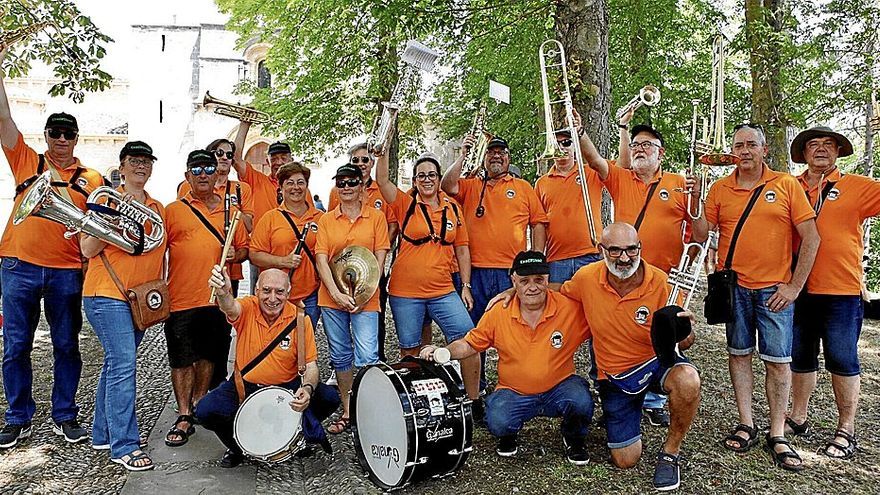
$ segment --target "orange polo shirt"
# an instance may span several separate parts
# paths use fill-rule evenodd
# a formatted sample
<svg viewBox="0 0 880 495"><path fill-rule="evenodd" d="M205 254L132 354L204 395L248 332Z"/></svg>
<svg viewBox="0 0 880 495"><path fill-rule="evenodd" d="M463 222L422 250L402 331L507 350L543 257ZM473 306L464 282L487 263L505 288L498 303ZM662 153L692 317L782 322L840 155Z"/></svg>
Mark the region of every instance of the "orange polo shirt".
<svg viewBox="0 0 880 495"><path fill-rule="evenodd" d="M584 318L582 310L578 304L554 291L548 291L544 314L534 330L522 318L519 300L516 296L506 309L502 304L495 304L482 318L477 326L463 338L474 350L483 351L493 346L498 352L498 388L507 388L524 395L531 395L546 392L576 372L573 356L583 342L590 338L590 331Z"/></svg>
<svg viewBox="0 0 880 495"><path fill-rule="evenodd" d="M440 196L440 208L435 209L418 199L416 206L406 225L405 234L409 239L419 240L429 236L430 232L421 205L426 206L436 239L416 246L400 237L400 248L395 260L389 283L389 294L400 297L425 299L439 297L455 291L449 272L455 260L454 246L468 246L468 236L463 220L462 208L452 199L441 191ZM402 230L404 220L414 197L399 189L395 201L389 205L395 216L400 219ZM452 244L443 245L439 242L444 216L446 225L446 230L443 240Z"/></svg>
<svg viewBox="0 0 880 495"><path fill-rule="evenodd" d="M880 182L861 175L840 173L839 169L835 169L825 180L834 184L827 195L816 220L821 240L814 265L806 283L807 292L814 294L843 295L860 295L863 271L861 263L864 249L862 222L867 218L880 214ZM815 206L825 182L809 188L806 179L806 172L797 178L801 186L808 193L810 203Z"/></svg>
<svg viewBox="0 0 880 495"><path fill-rule="evenodd" d="M223 201L225 208L225 196L228 190L230 197L231 206L239 208L243 214L247 214L254 215L254 201L252 191L248 184L231 180L227 180L226 184L220 186L216 186L214 191ZM229 273L232 280L243 280L242 263L229 264ZM177 199L181 199L192 191L189 182L185 181L179 186ZM243 222L238 228L245 228ZM240 199L238 193L239 189L242 194Z"/></svg>
<svg viewBox="0 0 880 495"><path fill-rule="evenodd" d="M254 222L258 221L269 211L278 207L278 195L279 185L276 179L256 170L251 163L246 162L246 173L239 179L243 182L250 186L253 196L253 202Z"/></svg>
<svg viewBox="0 0 880 495"><path fill-rule="evenodd" d="M180 311L199 307L210 306L209 300L211 291L207 283L213 266L220 261L223 246L186 204L179 200L168 205L166 209L166 237L168 245L169 261L168 285L171 298L171 311ZM185 198L194 207L199 210L222 236L224 225L224 211L221 203L214 211L209 211L205 203L193 197L191 193ZM235 231L232 249L248 248L248 237L245 229L240 228Z"/></svg>
<svg viewBox="0 0 880 495"><path fill-rule="evenodd" d="M566 174L560 174L554 164L547 174L538 179L535 186L535 191L549 219L547 230L547 260L551 262L585 255L598 253L598 247L592 244L588 231L588 224L584 207L578 173L574 167ZM584 170L590 199L596 237L599 243L603 227L601 219L601 202L603 185L596 172L584 165Z"/></svg>
<svg viewBox="0 0 880 495"><path fill-rule="evenodd" d="M776 172L763 164L763 175L751 190L737 186L737 170L713 183L706 200L705 215L707 221L719 227L720 234L717 267L718 271L723 269L735 227L747 205L754 189L761 184L766 184L743 227L735 247L732 268L738 275L738 284L749 289L765 288L780 283L787 283L791 277L793 235L796 225L815 217L815 213L810 206L802 189L795 178L788 174Z"/></svg>
<svg viewBox="0 0 880 495"><path fill-rule="evenodd" d="M364 191L368 199L367 203L371 205L376 209L380 210L385 216L388 223L398 223L398 218L389 206L384 200L377 182L369 179ZM328 211L335 209L340 205L340 200L338 191L335 185L331 189L328 204Z"/></svg>
<svg viewBox="0 0 880 495"><path fill-rule="evenodd" d="M642 223L639 229L639 238L642 244L642 259L668 273L671 268L678 265L683 251L682 232L682 224L690 225L690 217L687 211L687 196L682 192L685 188L685 178L678 174L658 171L648 184L644 183L634 171L621 168L609 161L609 173L605 180L605 184L614 203L615 221L624 222L634 225L644 205L650 188L655 184L658 184L648 204Z"/></svg>
<svg viewBox="0 0 880 495"><path fill-rule="evenodd" d="M280 332L296 319L298 311L295 305L289 302L285 304L281 314L270 326L261 312L257 296L248 296L238 300L241 310L238 319L230 322L236 328L236 362L239 367L244 367L259 354L278 336ZM287 383L295 379L298 375L297 330L294 329L255 367L242 378L249 382L266 385L275 385ZM306 363L314 362L318 359L312 322L306 316L304 328Z"/></svg>
<svg viewBox="0 0 880 495"><path fill-rule="evenodd" d="M482 204L485 211L484 216L477 218L476 213L484 183L480 178L463 178L458 180L459 191L455 198L462 205L469 236L472 266L482 268L509 268L516 255L527 248L527 226L548 222L548 217L532 186L524 180L505 175L494 184L486 183Z"/></svg>
<svg viewBox="0 0 880 495"><path fill-rule="evenodd" d="M13 257L39 266L53 268L82 268L81 253L77 236L67 239L63 237L67 227L53 221L29 215L20 225L13 225L12 219L29 189L24 191L15 198L11 213L0 243L0 257ZM25 144L23 137L19 132L17 142L13 148L2 147L17 185L37 174L39 159L38 153ZM103 178L97 171L83 167L78 158L69 166L63 169L56 167L51 158L45 155L44 172L55 166L62 181L69 181L79 166L85 168L76 181L88 193L103 185ZM71 198L79 209L85 210L86 197L71 188L67 188Z"/></svg>
<svg viewBox="0 0 880 495"><path fill-rule="evenodd" d="M560 290L562 294L580 303L593 336L593 346L600 379L604 379L607 374L614 374L629 370L655 356L650 335L651 324L654 312L665 306L669 293L666 274L658 268L643 262L645 273L643 284L622 298L608 283L608 270L605 262L588 265L576 272L572 279L564 283Z"/></svg>
<svg viewBox="0 0 880 495"><path fill-rule="evenodd" d="M107 244L103 251L108 261L124 288L129 289L146 282L163 278L162 268L165 255L167 237L166 235L161 244L149 252L134 256L111 244ZM83 286L83 297L97 296L126 301L126 297L121 293L111 277L102 259L97 254L89 263ZM146 206L157 212L165 220L165 209L160 203L147 194ZM120 186L119 191L124 192Z"/></svg>
<svg viewBox="0 0 880 495"><path fill-rule="evenodd" d="M252 234L250 244L250 251L266 253L277 256L288 256L295 248L300 243L282 211L286 211L301 233L307 228L305 244L313 254L317 243L318 221L325 213L310 206L301 217L280 207L270 211L264 215L256 225ZM294 273L289 300L294 301L299 301L311 295L320 286L316 268L303 249L300 253L303 259Z"/></svg>
<svg viewBox="0 0 880 495"><path fill-rule="evenodd" d="M318 222L318 233L315 248L315 254L323 254L328 256L328 263L332 262L333 257L344 248L354 245L362 246L373 252L380 250L389 250L390 244L386 218L382 213L367 202L363 202L360 214L354 221L342 214L341 207L337 207L321 217ZM321 284L318 296L318 306L341 309L332 298L325 285ZM379 311L379 293L377 289L372 298L363 307L363 311Z"/></svg>

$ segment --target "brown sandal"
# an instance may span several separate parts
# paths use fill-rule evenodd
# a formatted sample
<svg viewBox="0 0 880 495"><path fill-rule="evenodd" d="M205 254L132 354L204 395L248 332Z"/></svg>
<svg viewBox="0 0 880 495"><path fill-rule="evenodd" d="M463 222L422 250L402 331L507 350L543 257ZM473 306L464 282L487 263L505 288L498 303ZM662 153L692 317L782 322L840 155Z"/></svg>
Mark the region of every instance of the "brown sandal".
<svg viewBox="0 0 880 495"><path fill-rule="evenodd" d="M327 427L327 432L331 434L339 434L349 430L350 428L350 418L345 417L341 417L334 421Z"/></svg>

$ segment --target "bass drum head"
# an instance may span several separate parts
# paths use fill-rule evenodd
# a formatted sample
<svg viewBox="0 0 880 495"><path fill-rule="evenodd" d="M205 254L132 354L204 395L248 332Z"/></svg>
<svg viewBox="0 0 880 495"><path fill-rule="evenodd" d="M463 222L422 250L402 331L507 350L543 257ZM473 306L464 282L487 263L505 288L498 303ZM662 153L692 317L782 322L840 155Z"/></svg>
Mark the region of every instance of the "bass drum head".
<svg viewBox="0 0 880 495"><path fill-rule="evenodd" d="M289 390L279 387L265 387L247 397L237 412L234 424L234 438L246 455L258 458L266 458L288 449L293 441L297 436L301 427L301 413L293 410L289 404L294 398L293 394Z"/></svg>
<svg viewBox="0 0 880 495"><path fill-rule="evenodd" d="M362 459L374 480L388 488L397 487L401 482L406 471L408 435L402 403L397 390L391 380L379 365L365 369L362 373L353 395L356 445L359 447Z"/></svg>

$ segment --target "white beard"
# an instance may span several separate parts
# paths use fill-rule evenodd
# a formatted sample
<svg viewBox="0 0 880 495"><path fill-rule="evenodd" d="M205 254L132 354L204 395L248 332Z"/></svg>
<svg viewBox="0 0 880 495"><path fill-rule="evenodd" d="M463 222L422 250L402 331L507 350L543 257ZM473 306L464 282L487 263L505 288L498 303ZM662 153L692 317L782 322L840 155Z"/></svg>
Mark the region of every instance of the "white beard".
<svg viewBox="0 0 880 495"><path fill-rule="evenodd" d="M627 279L633 276L636 272L641 262L640 258L635 262L634 262L630 268L626 269L618 269L615 264L613 260L606 258L605 261L607 267L610 273L616 277L623 280Z"/></svg>

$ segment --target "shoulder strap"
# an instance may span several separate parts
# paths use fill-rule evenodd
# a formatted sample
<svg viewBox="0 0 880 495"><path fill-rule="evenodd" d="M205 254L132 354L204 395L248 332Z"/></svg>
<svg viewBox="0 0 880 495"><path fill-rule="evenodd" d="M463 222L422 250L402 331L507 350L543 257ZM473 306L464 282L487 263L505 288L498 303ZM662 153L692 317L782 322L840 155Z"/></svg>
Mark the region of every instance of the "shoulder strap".
<svg viewBox="0 0 880 495"><path fill-rule="evenodd" d="M296 321L297 325L297 364L299 376L304 376L306 367L305 344L305 326L304 322L305 318L305 308L304 307L297 307L297 317Z"/></svg>
<svg viewBox="0 0 880 495"><path fill-rule="evenodd" d="M733 255L737 241L745 222L751 211L758 197L767 183L760 185L753 193L735 228L728 251L724 267L725 270L730 270L732 265Z"/></svg>
<svg viewBox="0 0 880 495"><path fill-rule="evenodd" d="M297 327L300 319L299 316L285 327L262 351L245 366L241 370L240 372L243 377L263 361L281 342L287 336Z"/></svg>
<svg viewBox="0 0 880 495"><path fill-rule="evenodd" d="M825 185L821 192L820 196L817 201L814 207L814 210L817 216L818 216L821 211L827 197L831 190L837 182L832 182L828 181ZM809 195L807 192L807 197L809 201Z"/></svg>
<svg viewBox="0 0 880 495"><path fill-rule="evenodd" d="M302 246L302 248L305 252L312 264L316 266L316 263L314 255L305 243L305 238L307 235L307 230L303 232L300 231L293 220L290 216L287 211L279 210L282 214L285 219L293 230L296 238L300 241L297 247Z"/></svg>
<svg viewBox="0 0 880 495"><path fill-rule="evenodd" d="M110 264L108 258L102 250L99 255L103 264L114 283L117 287L120 292L127 301L128 299L128 295L127 291L121 282L114 270Z"/></svg>
<svg viewBox="0 0 880 495"><path fill-rule="evenodd" d="M15 191L14 198L18 196L23 192L44 172L45 166L45 157L43 154L39 154L38 166L37 169L36 174L26 179L16 186Z"/></svg>
<svg viewBox="0 0 880 495"><path fill-rule="evenodd" d="M215 236L222 246L225 244L225 239L209 221L205 218L203 214L188 201L186 199L182 199L181 202L188 206L196 216L211 233Z"/></svg>
<svg viewBox="0 0 880 495"><path fill-rule="evenodd" d="M663 176L661 171L661 176L658 181L651 185L642 208L634 224L635 231L638 231L644 219L648 205L661 181Z"/></svg>

